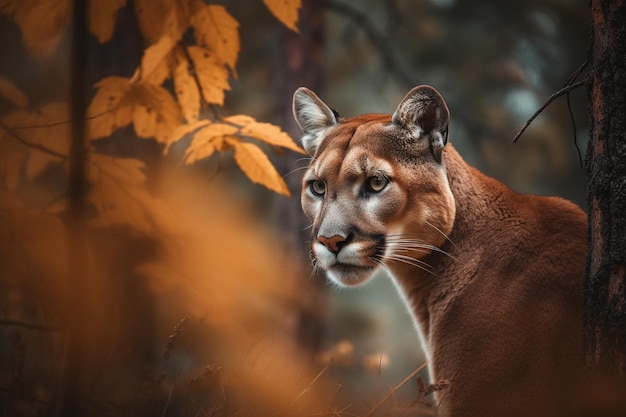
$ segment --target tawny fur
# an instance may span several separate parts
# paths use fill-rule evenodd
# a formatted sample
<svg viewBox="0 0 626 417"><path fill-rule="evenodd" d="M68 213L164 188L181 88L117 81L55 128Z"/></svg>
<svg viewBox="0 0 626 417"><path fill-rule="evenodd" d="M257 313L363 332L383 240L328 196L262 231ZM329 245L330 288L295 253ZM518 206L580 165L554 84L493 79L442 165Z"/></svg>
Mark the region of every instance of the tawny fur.
<svg viewBox="0 0 626 417"><path fill-rule="evenodd" d="M323 102L309 90L299 89L294 98L294 112L307 137L307 149L313 158L303 182L302 205L313 224L313 259L340 285L357 285L367 280L380 266L390 272L415 320L429 359L431 382L448 381L449 386L437 394L437 410L441 416L547 416L568 415L572 410L571 390L576 386L582 359L581 284L585 254L586 215L579 207L563 199L519 194L468 165L447 140L448 110L441 96L431 87L417 87L408 94L393 115L366 115L347 120L319 116L332 114ZM393 231L421 239L420 251L408 251L394 244ZM390 179L382 193L363 191L372 177ZM311 181L323 181L323 196L310 192ZM330 248L327 240L333 235L342 245ZM316 114L316 120L307 119L307 114Z"/></svg>

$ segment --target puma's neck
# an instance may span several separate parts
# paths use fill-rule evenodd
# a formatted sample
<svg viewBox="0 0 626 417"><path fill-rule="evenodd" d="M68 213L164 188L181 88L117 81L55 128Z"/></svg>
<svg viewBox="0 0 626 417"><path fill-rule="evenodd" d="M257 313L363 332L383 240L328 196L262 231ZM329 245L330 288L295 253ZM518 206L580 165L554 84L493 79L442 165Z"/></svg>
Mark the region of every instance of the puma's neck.
<svg viewBox="0 0 626 417"><path fill-rule="evenodd" d="M448 181L455 201L456 213L453 228L440 248L443 252L434 251L423 260L434 269L431 273L400 262L390 267L399 289L417 317L424 336L428 337L429 310L426 305L433 296L438 299L447 296L453 296L457 291L450 291L450 288L458 288L471 280L478 265L473 265L466 255L481 251L488 251L489 242L480 241L481 230L486 227L496 228L500 219L497 211L502 208L495 206L504 200L502 196L511 192L491 178L486 176L467 164L450 143L444 148L444 158ZM464 276L457 279L444 279L457 270L461 262L464 262Z"/></svg>

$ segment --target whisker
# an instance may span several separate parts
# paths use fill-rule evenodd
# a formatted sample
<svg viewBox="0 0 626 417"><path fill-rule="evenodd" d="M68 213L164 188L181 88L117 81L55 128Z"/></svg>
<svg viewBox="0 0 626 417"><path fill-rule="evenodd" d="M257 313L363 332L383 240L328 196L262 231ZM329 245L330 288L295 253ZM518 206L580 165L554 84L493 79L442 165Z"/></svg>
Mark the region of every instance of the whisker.
<svg viewBox="0 0 626 417"><path fill-rule="evenodd" d="M319 263L316 262L312 264L312 267L311 272L309 276L309 280L314 280L315 278L320 272L320 271L324 272L319 264Z"/></svg>
<svg viewBox="0 0 626 417"><path fill-rule="evenodd" d="M312 162L313 158L309 156L307 157L303 157L299 158L293 162L294 165L299 163L303 161L307 162L307 165L311 160Z"/></svg>
<svg viewBox="0 0 626 417"><path fill-rule="evenodd" d="M420 269L436 277L439 276L435 273L434 273L431 266L417 259L408 256L404 256L396 254L393 254L387 258L390 260L395 261L409 265Z"/></svg>
<svg viewBox="0 0 626 417"><path fill-rule="evenodd" d="M414 262L411 264L418 264L423 266L432 270L433 268L432 266L427 263L416 258L411 257L407 255L397 254L391 254L393 255L389 256L390 259L401 260L409 261Z"/></svg>
<svg viewBox="0 0 626 417"><path fill-rule="evenodd" d="M459 250L458 246L456 245L454 241L453 241L442 231L434 225L427 221L425 221L425 223L434 229L439 233L449 242L458 250Z"/></svg>
<svg viewBox="0 0 626 417"><path fill-rule="evenodd" d="M418 244L412 243L398 243L392 242L394 247L395 248L411 250L414 249L422 249L424 254L425 252L426 254L426 250L431 250L432 248L427 245Z"/></svg>
<svg viewBox="0 0 626 417"><path fill-rule="evenodd" d="M387 237L387 242L392 244L397 247L407 250L414 250L421 249L433 251L438 252L444 255L449 257L457 262L457 258L451 254L436 246L428 244L421 240L414 238L406 238L398 237L404 235L392 235Z"/></svg>
<svg viewBox="0 0 626 417"><path fill-rule="evenodd" d="M307 166L299 167L294 169L290 171L284 175L283 174L283 178L285 178L290 175L298 171L305 170L308 168L308 164Z"/></svg>

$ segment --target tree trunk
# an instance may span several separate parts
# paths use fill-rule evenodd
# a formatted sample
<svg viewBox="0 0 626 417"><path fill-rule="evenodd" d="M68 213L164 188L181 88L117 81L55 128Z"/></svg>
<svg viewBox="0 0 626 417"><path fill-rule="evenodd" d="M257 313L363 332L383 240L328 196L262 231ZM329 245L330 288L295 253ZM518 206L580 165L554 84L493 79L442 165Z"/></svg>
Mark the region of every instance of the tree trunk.
<svg viewBox="0 0 626 417"><path fill-rule="evenodd" d="M81 404L86 396L85 386L86 380L85 375L86 345L88 341L89 320L91 307L88 294L89 286L87 268L88 251L85 246L86 237L85 232L86 198L88 187L86 173L87 146L85 140L85 131L86 97L85 90L88 40L87 17L87 3L82 0L73 0L73 8L69 104L71 125L70 132L70 149L68 161L68 208L66 213L68 282L66 297L69 328L65 366L65 378L60 409L60 416L71 417L82 415Z"/></svg>
<svg viewBox="0 0 626 417"><path fill-rule="evenodd" d="M583 283L586 363L591 371L616 373L621 379L626 376L626 59L626 0L591 0L592 38L591 53L592 70L589 94L592 120L587 156L588 196L589 214L587 263Z"/></svg>
<svg viewBox="0 0 626 417"><path fill-rule="evenodd" d="M296 278L300 280L296 285L301 287L303 309L298 313L296 333L299 345L311 352L316 352L321 341L323 325L320 315L325 297L325 292L320 280L312 281L308 279L311 272L310 262L308 258L310 235L309 224L302 212L299 195L301 186L302 168L308 163L308 159L298 154L291 153L278 159L276 163L278 170L286 174L285 180L292 195L290 199L280 198L277 203L277 219L285 247L283 252L289 255L290 260L296 258L297 265ZM303 135L292 114L292 95L299 86L305 86L318 91L322 84L322 60L323 20L324 2L317 0L304 0L298 24L301 33L296 33L281 25L279 29L274 85L276 104L274 108L275 122L296 139Z"/></svg>

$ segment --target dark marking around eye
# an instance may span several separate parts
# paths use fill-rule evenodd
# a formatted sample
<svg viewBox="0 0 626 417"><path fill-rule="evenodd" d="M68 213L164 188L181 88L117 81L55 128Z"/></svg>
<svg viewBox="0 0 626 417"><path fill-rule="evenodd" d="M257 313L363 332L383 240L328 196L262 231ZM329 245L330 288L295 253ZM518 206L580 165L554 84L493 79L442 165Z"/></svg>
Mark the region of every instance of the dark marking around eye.
<svg viewBox="0 0 626 417"><path fill-rule="evenodd" d="M323 196L326 192L326 185L322 180L318 180L317 179L309 181L308 185L310 190L312 194L319 197Z"/></svg>
<svg viewBox="0 0 626 417"><path fill-rule="evenodd" d="M366 179L362 189L362 197L369 197L370 195L377 194L381 192L389 185L390 180L386 175L376 174L378 175L371 176Z"/></svg>

